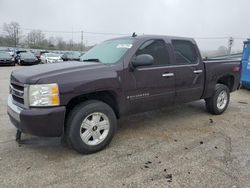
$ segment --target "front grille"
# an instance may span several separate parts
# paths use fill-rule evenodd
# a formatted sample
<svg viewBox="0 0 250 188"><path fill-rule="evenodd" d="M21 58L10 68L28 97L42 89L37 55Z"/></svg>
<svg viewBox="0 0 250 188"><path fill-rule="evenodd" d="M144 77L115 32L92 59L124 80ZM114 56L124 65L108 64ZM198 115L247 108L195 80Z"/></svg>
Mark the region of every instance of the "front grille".
<svg viewBox="0 0 250 188"><path fill-rule="evenodd" d="M11 82L10 89L10 94L11 94L14 101L22 105L24 105L24 86L19 85L12 83Z"/></svg>
<svg viewBox="0 0 250 188"><path fill-rule="evenodd" d="M14 95L12 95L13 100L21 104L24 104L24 99L16 96Z"/></svg>

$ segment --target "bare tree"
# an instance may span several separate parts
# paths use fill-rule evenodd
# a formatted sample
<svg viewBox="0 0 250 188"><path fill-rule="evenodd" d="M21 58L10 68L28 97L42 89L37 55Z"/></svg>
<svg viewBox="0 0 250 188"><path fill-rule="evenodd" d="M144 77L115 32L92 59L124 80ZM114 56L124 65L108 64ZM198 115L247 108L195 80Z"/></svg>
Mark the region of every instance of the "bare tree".
<svg viewBox="0 0 250 188"><path fill-rule="evenodd" d="M11 47L13 46L17 47L18 46L22 46L32 48L56 50L79 50L88 49L88 47L82 44L82 40L81 38L81 42L75 42L72 40L66 41L61 37L51 37L47 38L42 30L34 30L30 31L27 35L23 36L21 35L21 31L19 23L15 22L11 22L9 23L5 23L3 26L3 30L5 34L3 35L0 34L0 46L7 46ZM21 39L25 39L22 42Z"/></svg>
<svg viewBox="0 0 250 188"><path fill-rule="evenodd" d="M74 43L72 39L70 39L68 43L68 46L70 50L73 50L74 48Z"/></svg>
<svg viewBox="0 0 250 188"><path fill-rule="evenodd" d="M44 46L45 42L45 34L40 30L33 30L27 34L26 41L29 47L33 47L31 48L38 47L46 47Z"/></svg>
<svg viewBox="0 0 250 188"><path fill-rule="evenodd" d="M226 55L228 52L228 48L224 46L219 46L218 51L218 55Z"/></svg>
<svg viewBox="0 0 250 188"><path fill-rule="evenodd" d="M65 40L64 42L63 39L61 37L57 37L56 39L57 47L59 50L65 50L67 48Z"/></svg>
<svg viewBox="0 0 250 188"><path fill-rule="evenodd" d="M18 22L12 22L8 24L5 23L3 26L3 31L6 32L8 41L9 41L9 44L13 46L13 44L16 48L19 43L20 31L20 26Z"/></svg>
<svg viewBox="0 0 250 188"><path fill-rule="evenodd" d="M49 37L48 41L49 45L50 48L54 48L55 46L56 39L53 37Z"/></svg>

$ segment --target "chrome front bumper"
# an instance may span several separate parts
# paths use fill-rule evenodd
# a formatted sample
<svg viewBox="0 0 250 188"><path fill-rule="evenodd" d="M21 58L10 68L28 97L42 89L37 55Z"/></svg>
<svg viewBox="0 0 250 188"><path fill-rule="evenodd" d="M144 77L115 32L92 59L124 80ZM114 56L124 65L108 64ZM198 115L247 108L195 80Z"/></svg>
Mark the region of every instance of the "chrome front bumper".
<svg viewBox="0 0 250 188"><path fill-rule="evenodd" d="M20 122L20 114L23 109L19 107L13 103L13 99L11 95L8 96L8 101L7 106L8 104L7 112L9 115L13 117L16 121Z"/></svg>
<svg viewBox="0 0 250 188"><path fill-rule="evenodd" d="M44 108L22 108L13 103L13 100L11 94L8 98L7 112L12 123L17 129L24 133L27 133L38 136L53 137L57 137L63 135L64 128L64 124L66 108L65 106L52 107Z"/></svg>

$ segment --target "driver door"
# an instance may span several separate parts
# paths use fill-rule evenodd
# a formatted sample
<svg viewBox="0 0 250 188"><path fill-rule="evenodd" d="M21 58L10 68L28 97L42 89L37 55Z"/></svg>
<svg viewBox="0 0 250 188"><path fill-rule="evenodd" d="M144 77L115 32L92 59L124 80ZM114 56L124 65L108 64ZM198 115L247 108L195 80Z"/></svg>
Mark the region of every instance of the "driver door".
<svg viewBox="0 0 250 188"><path fill-rule="evenodd" d="M135 54L135 56L142 54L148 54L154 57L154 61L153 65L147 66L140 66L136 68L132 71L128 72L127 79L130 85L126 91L125 94L127 102L127 106L130 108L130 112L137 112L146 111L162 107L162 106L171 105L174 103L175 89L175 75L174 68L170 68L170 59L169 55L168 48L164 40L160 39L156 39L154 40L149 40L143 43L139 48Z"/></svg>

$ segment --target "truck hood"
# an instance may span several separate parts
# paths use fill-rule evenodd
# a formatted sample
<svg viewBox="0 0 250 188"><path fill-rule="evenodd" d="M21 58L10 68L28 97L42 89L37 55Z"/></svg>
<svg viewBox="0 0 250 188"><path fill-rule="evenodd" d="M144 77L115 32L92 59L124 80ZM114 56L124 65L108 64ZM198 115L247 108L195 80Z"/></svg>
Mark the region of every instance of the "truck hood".
<svg viewBox="0 0 250 188"><path fill-rule="evenodd" d="M74 76L74 72L83 71L87 71L93 69L101 69L107 67L108 65L103 64L95 62L73 62L75 61L69 62L70 61L63 63L56 64L58 63L53 64L49 64L37 65L20 69L18 70L13 71L11 75L11 80L12 82L16 82L24 84L36 84L40 79L45 78L54 77L58 75L60 75L72 73L72 76Z"/></svg>

